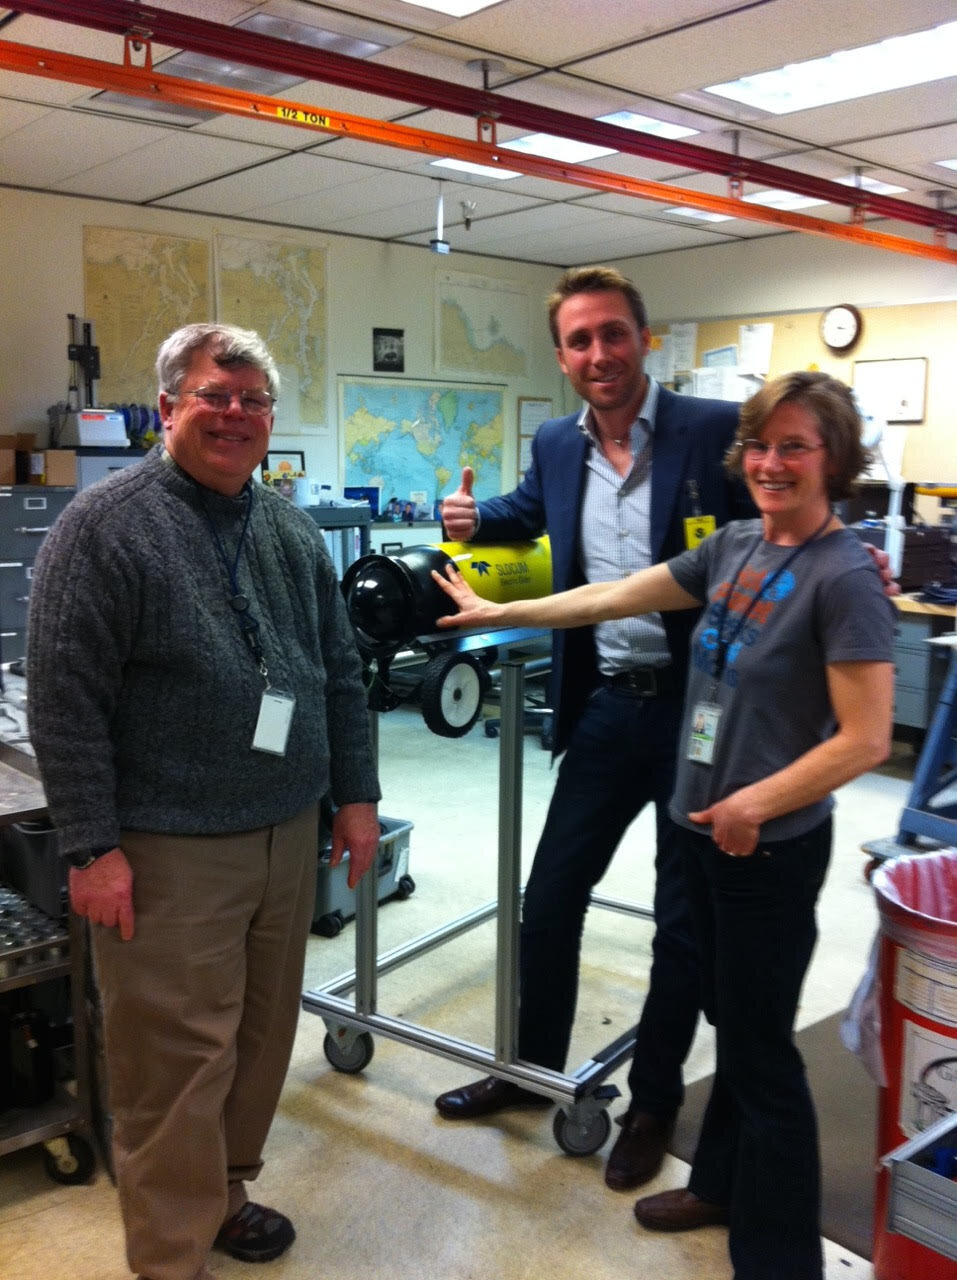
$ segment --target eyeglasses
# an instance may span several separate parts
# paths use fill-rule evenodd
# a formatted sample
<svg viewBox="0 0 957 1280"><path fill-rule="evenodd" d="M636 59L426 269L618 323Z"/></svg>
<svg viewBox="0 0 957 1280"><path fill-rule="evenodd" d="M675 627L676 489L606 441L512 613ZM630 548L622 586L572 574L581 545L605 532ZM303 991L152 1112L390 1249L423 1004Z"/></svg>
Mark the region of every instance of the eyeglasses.
<svg viewBox="0 0 957 1280"><path fill-rule="evenodd" d="M775 445L759 439L747 439L741 442L741 450L746 457L756 460L764 459L773 450L781 461L786 462L801 461L810 453L826 448L824 444L811 445L803 441L795 440L789 440Z"/></svg>
<svg viewBox="0 0 957 1280"><path fill-rule="evenodd" d="M211 388L202 387L181 394L201 400L206 407L216 412L224 413L228 410L234 398L238 399L244 413L248 416L265 416L272 411L276 398L266 391L254 391L232 392Z"/></svg>

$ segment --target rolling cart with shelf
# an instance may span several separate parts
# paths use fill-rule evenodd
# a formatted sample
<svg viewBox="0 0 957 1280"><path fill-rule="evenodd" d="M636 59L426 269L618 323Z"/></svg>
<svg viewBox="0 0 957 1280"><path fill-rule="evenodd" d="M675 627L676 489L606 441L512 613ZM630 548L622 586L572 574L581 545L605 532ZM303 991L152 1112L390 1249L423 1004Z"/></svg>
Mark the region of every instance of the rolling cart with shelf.
<svg viewBox="0 0 957 1280"><path fill-rule="evenodd" d="M32 1106L15 1107L0 1111L0 1156L42 1143L47 1174L56 1181L67 1184L86 1183L95 1170L90 1093L91 1076L85 994L86 941L81 920L71 915L68 923L40 941L5 950L0 971L0 994L68 976L73 1026L74 1089L70 1090L58 1082L52 1098ZM0 825L45 817L45 800L32 757L4 744L0 746Z"/></svg>
<svg viewBox="0 0 957 1280"><path fill-rule="evenodd" d="M552 1129L558 1146L572 1157L592 1154L604 1144L612 1130L607 1108L620 1091L605 1080L633 1052L636 1028L632 1028L568 1075L517 1059L518 985L518 928L519 924L524 672L522 662L510 660L502 664L499 796L498 899L409 942L377 956L376 886L373 876L364 876L357 889L356 967L320 987L303 992L302 1008L323 1018L327 1029L323 1051L334 1069L350 1074L361 1072L373 1058L375 1032L550 1097L558 1105ZM494 1047L489 1049L383 1013L377 1009L377 978L496 916L497 923ZM592 894L593 904L640 918L653 919L652 908Z"/></svg>

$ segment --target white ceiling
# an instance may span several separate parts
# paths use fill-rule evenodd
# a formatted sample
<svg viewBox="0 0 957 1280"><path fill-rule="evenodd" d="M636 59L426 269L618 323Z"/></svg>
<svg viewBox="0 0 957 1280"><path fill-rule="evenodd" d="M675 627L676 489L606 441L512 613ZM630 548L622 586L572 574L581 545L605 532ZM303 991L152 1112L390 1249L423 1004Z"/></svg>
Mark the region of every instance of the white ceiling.
<svg viewBox="0 0 957 1280"><path fill-rule="evenodd" d="M906 187L902 200L957 209L957 173L933 162L957 156L957 67L954 78L789 115L763 116L700 94L703 86L957 19L957 0L629 0L503 0L484 11L458 21L399 0L345 0L330 6L308 0L153 0L152 7L230 25L263 13L356 34L370 29L396 42L371 61L478 90L483 76L469 61L495 59L488 86L512 98L590 118L624 108L700 130L689 143L742 155L831 181L854 172ZM0 71L0 184L421 245L435 237L438 173L426 156L358 140L322 136L286 125L222 115L192 125L103 102L95 89ZM734 241L775 233L767 224L741 220L704 225L667 213L663 204L526 175L506 182L454 175L442 178L446 238L454 250L564 266ZM282 91L284 99L475 140L474 119L312 80ZM0 39L119 63L123 57L121 37L0 8ZM618 154L592 162L595 168L726 196L727 179L656 160ZM807 211L813 216L847 222L847 208L831 204ZM914 225L903 230L910 238L929 241L930 231ZM475 202L470 229L464 227L462 201ZM156 69L175 49L153 46ZM525 131L502 126L499 143Z"/></svg>

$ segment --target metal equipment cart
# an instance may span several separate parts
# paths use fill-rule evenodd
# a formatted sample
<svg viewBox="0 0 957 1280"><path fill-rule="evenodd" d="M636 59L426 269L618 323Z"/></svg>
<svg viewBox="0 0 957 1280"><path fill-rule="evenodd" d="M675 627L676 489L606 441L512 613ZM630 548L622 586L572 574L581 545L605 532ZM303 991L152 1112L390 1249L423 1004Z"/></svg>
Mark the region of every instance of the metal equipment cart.
<svg viewBox="0 0 957 1280"><path fill-rule="evenodd" d="M499 790L498 899L377 957L377 903L375 878L365 875L358 888L355 969L302 994L302 1008L324 1018L327 1030L323 1048L330 1064L340 1072L357 1073L369 1064L374 1052L373 1032L515 1083L552 1099L558 1106L552 1127L557 1144L568 1155L588 1155L600 1149L612 1129L607 1107L620 1091L604 1080L634 1051L635 1027L567 1075L517 1059L518 979L523 722L523 663L511 660L502 663ZM497 914L497 955L493 1049L489 1049L377 1011L377 978L483 923ZM652 908L592 894L593 904L645 919L653 919ZM529 630L529 637L544 633Z"/></svg>
<svg viewBox="0 0 957 1280"><path fill-rule="evenodd" d="M46 1173L56 1181L68 1184L87 1182L95 1168L90 1100L90 1063L85 996L86 946L82 920L73 916L42 940L4 950L0 972L0 993L69 976L72 1010L75 1093L57 1084L53 1098L33 1106L15 1107L0 1112L0 1155L40 1143L44 1144ZM32 756L0 744L0 823L8 824L46 816L45 799Z"/></svg>

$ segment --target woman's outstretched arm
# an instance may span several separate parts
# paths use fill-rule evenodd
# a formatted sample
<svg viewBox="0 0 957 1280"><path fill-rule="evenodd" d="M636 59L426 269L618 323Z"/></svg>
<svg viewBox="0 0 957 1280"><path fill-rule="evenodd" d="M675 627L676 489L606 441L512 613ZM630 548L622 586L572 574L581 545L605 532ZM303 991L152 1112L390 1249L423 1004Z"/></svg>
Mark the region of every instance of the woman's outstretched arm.
<svg viewBox="0 0 957 1280"><path fill-rule="evenodd" d="M666 564L661 563L614 582L588 584L551 596L499 604L484 600L475 593L454 564L447 565L445 576L432 570L432 577L458 606L460 613L439 618L437 625L441 628L454 627L491 627L520 626L551 628L571 628L649 612L678 610L698 607L702 602L679 585Z"/></svg>

